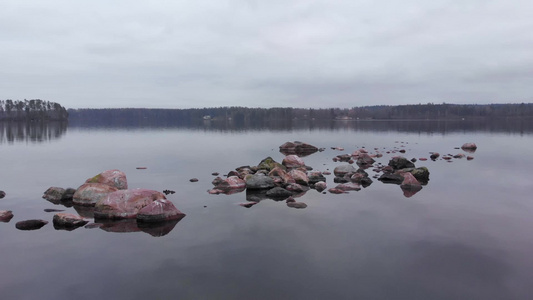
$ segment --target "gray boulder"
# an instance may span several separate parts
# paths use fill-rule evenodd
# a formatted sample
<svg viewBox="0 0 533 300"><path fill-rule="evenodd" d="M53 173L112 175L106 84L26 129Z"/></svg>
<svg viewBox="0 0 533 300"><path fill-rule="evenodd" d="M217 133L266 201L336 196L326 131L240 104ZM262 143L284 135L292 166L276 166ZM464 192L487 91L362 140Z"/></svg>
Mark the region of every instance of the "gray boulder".
<svg viewBox="0 0 533 300"><path fill-rule="evenodd" d="M275 182L274 181L271 177L263 175L264 174L260 174L258 175L250 175L246 177L246 188L249 189L269 189L274 187L275 186Z"/></svg>

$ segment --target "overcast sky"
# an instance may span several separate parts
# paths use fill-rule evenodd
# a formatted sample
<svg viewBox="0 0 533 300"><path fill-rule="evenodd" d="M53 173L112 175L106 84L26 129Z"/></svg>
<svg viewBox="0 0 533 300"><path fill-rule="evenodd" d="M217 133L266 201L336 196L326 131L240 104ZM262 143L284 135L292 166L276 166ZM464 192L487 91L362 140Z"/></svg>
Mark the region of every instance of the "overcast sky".
<svg viewBox="0 0 533 300"><path fill-rule="evenodd" d="M430 0L357 0L335 1L250 0L172 1L53 0L43 1L0 0L0 99L42 99L57 102L69 108L134 107L178 108L232 106L265 107L347 107L382 104L453 103L502 103L533 102L533 1L529 0Z"/></svg>

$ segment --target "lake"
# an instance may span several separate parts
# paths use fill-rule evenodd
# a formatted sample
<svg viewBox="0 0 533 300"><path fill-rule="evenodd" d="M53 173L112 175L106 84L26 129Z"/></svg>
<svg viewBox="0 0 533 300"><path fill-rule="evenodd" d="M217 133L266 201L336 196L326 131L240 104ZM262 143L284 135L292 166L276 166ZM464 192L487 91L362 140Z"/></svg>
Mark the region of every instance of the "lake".
<svg viewBox="0 0 533 300"><path fill-rule="evenodd" d="M444 121L335 121L324 124L295 122L289 126L236 126L207 121L187 126L96 126L92 124L0 124L0 152L3 171L0 177L0 188L8 194L0 202L0 210L13 210L14 217L9 223L0 223L0 296L6 299L530 299L533 289L533 209L531 171L533 164L533 124L529 121L503 121L498 122ZM382 183L374 178L371 186L344 194L320 193L312 189L296 200L308 204L305 209L290 208L284 201L264 200L249 208L239 206L247 200L246 192L227 195L210 195L214 171L224 175L242 165L254 166L269 155L280 163L284 158L278 147L288 141L301 141L326 149L302 158L313 170L326 171L345 163L332 161L336 155L349 154L362 147L373 153L378 149L383 155L377 162L387 165L391 157L401 154L407 158L429 158L430 152L472 155L474 160L461 159L416 161L416 167L425 166L430 170L430 182L414 195L406 198L398 185ZM172 227L130 230L79 227L74 231L55 230L52 221L53 213L43 209L63 209L67 212L89 216L91 212L81 208L56 205L41 198L45 190L52 186L77 188L89 178L108 169L118 169L126 173L129 187L176 191L166 197L187 216ZM39 230L23 231L15 228L15 223L26 219L42 219L51 222ZM468 142L477 143L478 150L470 154L457 148ZM328 188L334 187L333 175L326 175ZM376 174L371 168L366 171L372 176Z"/></svg>

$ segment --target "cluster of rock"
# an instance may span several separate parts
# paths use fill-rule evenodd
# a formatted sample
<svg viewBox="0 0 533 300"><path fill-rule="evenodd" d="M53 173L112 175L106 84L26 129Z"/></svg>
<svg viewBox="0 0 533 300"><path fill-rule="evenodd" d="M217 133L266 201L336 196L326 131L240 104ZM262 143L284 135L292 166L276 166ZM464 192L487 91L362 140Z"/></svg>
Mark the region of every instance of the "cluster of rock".
<svg viewBox="0 0 533 300"><path fill-rule="evenodd" d="M88 179L79 188L75 190L71 188L66 189L55 187L50 187L42 197L52 202L57 201L63 201L71 199L75 205L88 206L94 206L94 219L109 219L113 220L126 219L135 219L139 222L156 222L174 220L183 218L185 215L180 211L167 199L163 193L154 190L144 189L128 189L126 176L122 171L116 170L108 170ZM77 226L86 225L79 222L72 215L64 214L57 214L54 217L54 224L69 226Z"/></svg>
<svg viewBox="0 0 533 300"><path fill-rule="evenodd" d="M231 194L241 192L246 190L248 203L242 205L246 207L250 207L263 199L267 198L275 200L287 200L288 207L301 208L306 208L305 204L295 201L293 197L298 197L304 194L310 189L315 188L320 191L326 189L325 177L321 172L313 171L311 167L305 165L301 157L295 154L290 154L285 157L281 163L275 161L271 156L264 159L256 166L241 166L228 173L226 178L216 177L213 181L214 188L208 191L211 194ZM306 152L301 149L312 149L316 152L318 148L301 142L285 143L279 148L292 153L297 152L301 153Z"/></svg>
<svg viewBox="0 0 533 300"><path fill-rule="evenodd" d="M56 213L53 217L53 224L55 229L68 230L73 230L88 223L93 217L97 223L89 224L87 228L97 227L110 232L131 232L142 231L155 236L161 236L170 232L177 223L185 214L178 210L171 201L167 200L164 194L157 191L146 189L128 189L126 175L118 170L108 170L88 179L77 189L69 188L51 187L44 192L43 198L55 204L61 204L67 207L73 206L80 215L68 213ZM18 230L37 230L49 223L45 220L33 219L17 222L15 225ZM0 211L0 222L9 222L13 217L13 213L9 211ZM44 209L48 212L57 212L63 210L51 209Z"/></svg>

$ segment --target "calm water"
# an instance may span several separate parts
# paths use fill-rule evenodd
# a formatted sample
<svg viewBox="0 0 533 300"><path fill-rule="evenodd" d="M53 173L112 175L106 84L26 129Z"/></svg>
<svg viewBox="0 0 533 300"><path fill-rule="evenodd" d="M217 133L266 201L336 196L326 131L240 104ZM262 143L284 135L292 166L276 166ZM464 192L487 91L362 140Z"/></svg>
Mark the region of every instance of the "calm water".
<svg viewBox="0 0 533 300"><path fill-rule="evenodd" d="M340 123L324 125L301 124L286 128L239 128L208 123L187 127L158 126L152 127L97 127L54 125L0 125L0 154L2 165L0 188L8 194L0 203L0 210L12 210L15 216L9 223L0 223L0 294L3 299L530 299L533 292L533 208L531 175L533 138L533 126L519 122L486 124L462 122L437 123L397 122ZM298 200L307 203L307 209L292 209L282 201L264 200L249 209L237 205L246 201L246 193L227 195L208 195L214 171L224 174L242 165L256 165L268 155L280 162L284 157L277 149L285 141L304 141L327 150L304 158L305 163L317 170L333 170L338 164L331 160L337 155L352 152L360 147L384 151L405 148L407 158L429 157L430 150L445 154L465 153L455 148L466 142L475 142L478 146L474 160L454 159L452 163L441 160L415 163L430 168L430 183L414 196L406 198L398 186L377 181L361 191L341 195L323 194L310 190ZM170 189L177 192L167 197L187 216L162 237L149 230L134 232L80 228L73 231L55 230L52 224L53 213L43 212L47 208L64 209L70 213L91 214L76 208L54 205L40 197L49 186L78 187L87 179L105 170L116 168L126 172L130 188ZM15 228L15 222L37 218L48 220L49 224L36 231L21 231ZM393 153L376 160L386 165ZM332 174L327 177L328 188L334 186ZM331 147L344 147L344 151L332 150ZM195 176L200 182L188 182Z"/></svg>

